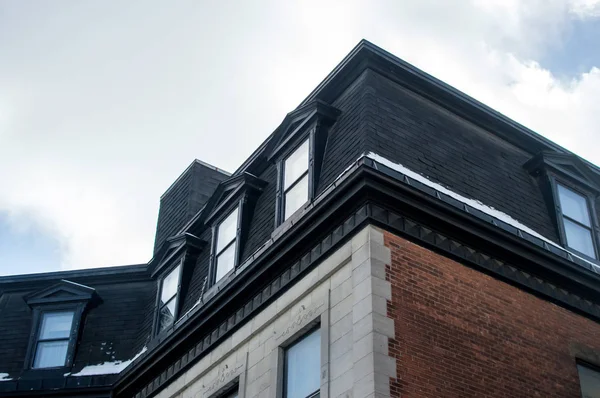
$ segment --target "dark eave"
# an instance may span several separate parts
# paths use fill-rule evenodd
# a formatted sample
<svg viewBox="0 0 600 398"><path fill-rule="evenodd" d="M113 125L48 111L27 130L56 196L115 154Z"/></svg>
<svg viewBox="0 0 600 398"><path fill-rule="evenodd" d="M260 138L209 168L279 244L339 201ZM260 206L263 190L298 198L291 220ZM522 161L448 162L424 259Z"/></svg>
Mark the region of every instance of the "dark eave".
<svg viewBox="0 0 600 398"><path fill-rule="evenodd" d="M19 380L4 381L0 382L0 396L5 397L38 397L42 398L46 397L69 398L108 398L112 397L111 388L112 384L118 375L99 375L101 376L64 377L53 379L41 379Z"/></svg>
<svg viewBox="0 0 600 398"><path fill-rule="evenodd" d="M88 284L117 283L126 280L129 282L139 280L145 280L149 278L147 271L147 264L130 265L106 267L78 270L38 273L22 275L6 276L0 277L0 292L14 291L26 289L31 290L53 281L57 282L63 279L66 279L77 283Z"/></svg>

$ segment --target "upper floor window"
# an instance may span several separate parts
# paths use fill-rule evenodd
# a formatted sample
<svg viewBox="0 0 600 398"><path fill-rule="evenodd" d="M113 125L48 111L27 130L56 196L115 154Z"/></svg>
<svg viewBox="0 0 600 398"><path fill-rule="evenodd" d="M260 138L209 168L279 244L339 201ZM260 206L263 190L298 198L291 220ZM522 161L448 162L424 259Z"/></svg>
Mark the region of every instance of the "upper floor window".
<svg viewBox="0 0 600 398"><path fill-rule="evenodd" d="M74 311L57 311L55 312L42 312L35 345L35 350L32 368L44 368L61 367L66 366L67 354L71 340L74 336L73 329Z"/></svg>
<svg viewBox="0 0 600 398"><path fill-rule="evenodd" d="M560 203L562 222L566 243L567 246L591 258L597 258L595 248L592 221L590 214L588 199L584 196L560 184L557 184L557 190Z"/></svg>
<svg viewBox="0 0 600 398"><path fill-rule="evenodd" d="M25 300L32 310L33 317L32 328L29 339L29 343L24 364L26 370L42 370L56 368L66 368L72 365L75 354L80 327L86 309L98 302L99 298L93 288L66 280L62 280L57 283L25 296Z"/></svg>
<svg viewBox="0 0 600 398"><path fill-rule="evenodd" d="M234 268L236 264L238 240L239 207L236 207L217 227L215 235L215 276L214 281L216 282L221 279Z"/></svg>
<svg viewBox="0 0 600 398"><path fill-rule="evenodd" d="M589 367L581 365L577 366L579 375L581 394L583 398L595 398L600 397L600 374L598 371L594 370Z"/></svg>
<svg viewBox="0 0 600 398"><path fill-rule="evenodd" d="M303 338L287 348L285 352L284 373L284 398L295 398L320 397L321 344L321 334L320 329L316 329L305 336Z"/></svg>
<svg viewBox="0 0 600 398"><path fill-rule="evenodd" d="M158 315L158 327L157 331L158 333L170 327L174 322L177 316L178 300L180 285L181 264L179 264L163 278L161 282Z"/></svg>
<svg viewBox="0 0 600 398"><path fill-rule="evenodd" d="M283 204L282 208L284 209L283 221L300 208L305 203L309 200L309 140L306 140L291 153L285 160L283 164Z"/></svg>

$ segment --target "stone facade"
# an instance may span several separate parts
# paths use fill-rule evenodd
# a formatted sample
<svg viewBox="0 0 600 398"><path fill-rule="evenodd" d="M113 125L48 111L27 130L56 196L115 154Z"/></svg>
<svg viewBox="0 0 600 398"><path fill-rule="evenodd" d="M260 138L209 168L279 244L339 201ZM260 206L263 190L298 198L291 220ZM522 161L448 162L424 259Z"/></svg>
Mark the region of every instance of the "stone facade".
<svg viewBox="0 0 600 398"><path fill-rule="evenodd" d="M282 396L282 349L317 325L321 327L321 398L390 396L390 377L396 377L396 362L388 354L388 340L394 337L394 323L387 315L387 303L391 296L391 283L385 280L385 268L390 262L390 250L383 245L383 233L369 225L332 254L254 318L250 320L180 377L156 396L163 398L204 398L215 397L236 388L240 398L278 398Z"/></svg>

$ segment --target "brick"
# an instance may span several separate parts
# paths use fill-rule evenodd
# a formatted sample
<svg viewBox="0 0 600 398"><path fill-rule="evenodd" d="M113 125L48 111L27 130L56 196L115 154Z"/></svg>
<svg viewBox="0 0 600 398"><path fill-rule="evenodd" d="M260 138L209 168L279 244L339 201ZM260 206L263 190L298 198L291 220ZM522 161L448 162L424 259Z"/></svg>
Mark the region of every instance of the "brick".
<svg viewBox="0 0 600 398"><path fill-rule="evenodd" d="M392 299L388 304L388 316L394 319L396 333L388 342L389 355L396 359L397 379L391 379L390 388L392 397L546 397L551 398L580 396L576 359L600 353L600 324L426 249L387 232L384 239L392 252L392 262L387 271L388 279L392 284Z"/></svg>

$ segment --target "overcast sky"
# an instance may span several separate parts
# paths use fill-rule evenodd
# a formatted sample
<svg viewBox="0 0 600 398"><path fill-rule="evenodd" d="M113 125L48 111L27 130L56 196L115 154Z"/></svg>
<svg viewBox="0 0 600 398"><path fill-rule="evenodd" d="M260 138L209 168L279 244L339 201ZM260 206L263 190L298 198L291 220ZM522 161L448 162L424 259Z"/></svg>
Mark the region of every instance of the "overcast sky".
<svg viewBox="0 0 600 398"><path fill-rule="evenodd" d="M47 1L0 1L0 275L72 269L148 262L151 257L159 197L195 157L232 172L363 37L478 99L599 165L598 138L600 123L600 0L515 0L265 1L138 0L118 1L55 0Z"/></svg>

